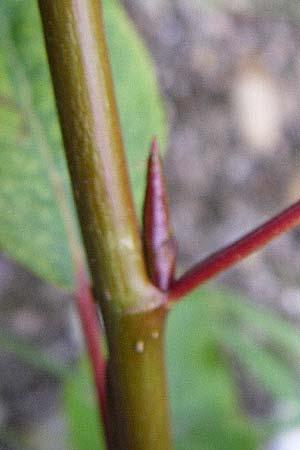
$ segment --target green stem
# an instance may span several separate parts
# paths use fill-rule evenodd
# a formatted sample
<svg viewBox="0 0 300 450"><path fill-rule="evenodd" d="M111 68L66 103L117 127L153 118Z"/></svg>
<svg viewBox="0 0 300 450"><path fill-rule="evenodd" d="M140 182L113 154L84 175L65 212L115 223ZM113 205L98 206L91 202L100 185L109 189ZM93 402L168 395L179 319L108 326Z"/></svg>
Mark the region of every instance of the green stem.
<svg viewBox="0 0 300 450"><path fill-rule="evenodd" d="M49 61L75 200L93 283L94 293L103 313L109 348L108 391L112 428L114 435L113 450L171 450L166 393L163 349L164 309L165 296L148 279L129 182L115 101L107 52L100 0L39 0Z"/></svg>
<svg viewBox="0 0 300 450"><path fill-rule="evenodd" d="M108 367L108 385L109 401L112 413L111 417L114 442L117 450L172 450L169 428L169 419L167 399L163 349L166 310L161 308L151 312L121 317L109 334L111 352Z"/></svg>
<svg viewBox="0 0 300 450"><path fill-rule="evenodd" d="M43 22L48 54L69 168L86 250L96 292L103 300L103 293L115 310L141 310L153 307L153 302L158 302L157 292L148 281L146 273L125 160L108 59L100 4L99 0L40 0L39 4Z"/></svg>

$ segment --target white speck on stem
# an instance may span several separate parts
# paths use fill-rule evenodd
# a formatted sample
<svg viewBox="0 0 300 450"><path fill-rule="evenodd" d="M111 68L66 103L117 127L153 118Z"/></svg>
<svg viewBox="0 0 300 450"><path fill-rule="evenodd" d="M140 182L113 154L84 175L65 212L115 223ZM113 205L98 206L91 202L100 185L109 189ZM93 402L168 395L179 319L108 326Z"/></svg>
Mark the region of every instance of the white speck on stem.
<svg viewBox="0 0 300 450"><path fill-rule="evenodd" d="M120 239L119 243L121 246L122 247L127 248L125 249L131 250L135 247L134 246L132 239L129 237L125 237Z"/></svg>
<svg viewBox="0 0 300 450"><path fill-rule="evenodd" d="M140 340L135 343L135 352L138 353L143 353L144 351L145 345L144 341Z"/></svg>
<svg viewBox="0 0 300 450"><path fill-rule="evenodd" d="M105 298L107 301L111 301L112 297L112 296L108 288L107 287L104 291Z"/></svg>
<svg viewBox="0 0 300 450"><path fill-rule="evenodd" d="M153 330L151 334L151 337L154 339L158 339L159 337L159 331L157 330Z"/></svg>

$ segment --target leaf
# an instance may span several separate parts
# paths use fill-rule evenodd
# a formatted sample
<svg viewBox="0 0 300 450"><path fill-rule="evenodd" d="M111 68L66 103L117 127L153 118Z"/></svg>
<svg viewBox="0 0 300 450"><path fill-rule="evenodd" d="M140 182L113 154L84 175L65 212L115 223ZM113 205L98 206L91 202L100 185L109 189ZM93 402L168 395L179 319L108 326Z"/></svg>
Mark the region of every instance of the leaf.
<svg viewBox="0 0 300 450"><path fill-rule="evenodd" d="M268 392L278 399L284 398L293 400L295 397L300 398L300 392L298 383L299 373L298 377L285 362L285 361L272 352L260 346L243 335L233 338L232 333L229 337L224 335L224 343L228 344L238 358L238 359L245 369L253 375L259 383L263 385Z"/></svg>
<svg viewBox="0 0 300 450"><path fill-rule="evenodd" d="M227 326L226 321L226 304L222 301L222 297L218 292L201 290L192 294L172 311L167 334L167 349L170 391L172 411L176 441L176 450L190 449L195 450L202 448L206 450L253 450L261 444L265 433L245 416L239 404L239 400L230 369L222 350L222 336ZM233 336L236 330L232 329Z"/></svg>
<svg viewBox="0 0 300 450"><path fill-rule="evenodd" d="M240 298L237 294L224 291L220 296L222 302L226 303L228 312L239 320L252 327L253 330L259 331L262 336L269 339L277 345L281 347L286 351L293 353L298 359L300 350L299 346L300 334L297 326L280 317L277 313L271 312L262 306L251 305L247 299Z"/></svg>
<svg viewBox="0 0 300 450"><path fill-rule="evenodd" d="M0 53L0 120L2 125L0 131L0 210L0 247L12 257L41 277L51 282L70 289L73 285L72 255L78 254L80 247L73 204L55 109L37 7L35 0L7 0L0 3L0 22L1 30ZM107 0L105 4L105 13L111 57L125 143L128 151L131 178L139 208L143 194L145 165L151 136L156 133L165 142L164 116L150 59L131 23L117 1Z"/></svg>
<svg viewBox="0 0 300 450"><path fill-rule="evenodd" d="M62 394L63 404L67 417L72 447L76 450L105 450L102 430L99 426L100 421L96 403L96 395L93 389L93 384L89 365L86 357L82 357L78 365L74 370L71 376L64 381Z"/></svg>
<svg viewBox="0 0 300 450"><path fill-rule="evenodd" d="M226 303L227 312L231 315L231 325L235 320L238 337L234 335L229 327L223 332L222 339L223 343L229 347L237 357L242 365L260 382L269 393L279 400L283 397L292 399L296 397L300 398L300 391L298 386L300 349L299 344L300 335L298 330L295 325L262 307L255 306L251 306L247 300L239 298L236 294L231 294L227 292L221 294L222 301Z"/></svg>
<svg viewBox="0 0 300 450"><path fill-rule="evenodd" d="M193 450L201 448L208 450L253 450L261 447L264 440L279 424L266 419L259 427L242 411L239 400L238 390L234 383L231 366L224 351L230 349L245 369L277 400L296 398L300 399L300 393L298 385L300 352L299 345L299 332L294 325L264 309L250 304L249 300L241 298L235 293L204 289L200 289L192 294L172 311L167 332L167 354L172 412L176 439L176 450L186 449ZM257 339L251 339L252 334L263 337L263 345L259 345Z"/></svg>
<svg viewBox="0 0 300 450"><path fill-rule="evenodd" d="M47 280L63 285L72 285L72 270L70 254L61 212L56 201L55 191L59 190L64 207L71 208L65 164L61 150L61 142L58 129L44 50L41 44L41 35L35 3L29 0L26 4L22 1L12 0L0 5L0 22L2 33L0 57L0 68L1 72L0 91L1 104L0 115L2 126L0 137L0 165L1 169L0 202L1 215L0 222L0 246L11 256ZM74 218L64 209L64 213L72 224Z"/></svg>

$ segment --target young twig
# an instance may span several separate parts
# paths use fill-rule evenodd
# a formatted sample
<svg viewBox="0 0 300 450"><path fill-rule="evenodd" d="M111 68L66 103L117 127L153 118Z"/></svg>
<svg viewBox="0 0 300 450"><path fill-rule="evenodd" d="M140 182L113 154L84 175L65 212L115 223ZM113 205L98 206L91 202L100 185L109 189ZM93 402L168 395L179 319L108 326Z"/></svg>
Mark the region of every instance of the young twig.
<svg viewBox="0 0 300 450"><path fill-rule="evenodd" d="M97 313L96 306L93 299L91 290L86 276L84 270L79 269L77 273L77 287L76 294L77 306L87 349L92 367L94 381L97 393L98 402L104 427L105 436L108 449L112 450L112 443L109 422L106 389L106 360L101 349L101 335Z"/></svg>
<svg viewBox="0 0 300 450"><path fill-rule="evenodd" d="M300 202L297 202L273 218L235 242L228 246L214 253L200 262L177 280L171 284L168 294L168 301L177 301L197 287L217 275L261 248L275 238L300 222Z"/></svg>

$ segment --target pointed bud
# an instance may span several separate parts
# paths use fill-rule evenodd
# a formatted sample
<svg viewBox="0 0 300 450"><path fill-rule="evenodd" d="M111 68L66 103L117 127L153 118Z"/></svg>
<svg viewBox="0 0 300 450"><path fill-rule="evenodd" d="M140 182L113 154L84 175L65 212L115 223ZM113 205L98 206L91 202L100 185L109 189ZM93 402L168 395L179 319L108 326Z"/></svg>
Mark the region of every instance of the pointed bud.
<svg viewBox="0 0 300 450"><path fill-rule="evenodd" d="M143 225L143 236L146 261L149 274L152 281L159 289L166 291L173 279L176 261L176 246L171 225L170 219L167 190L163 170L161 159L160 160L158 145L156 139L153 139L148 163L147 184L144 206Z"/></svg>

